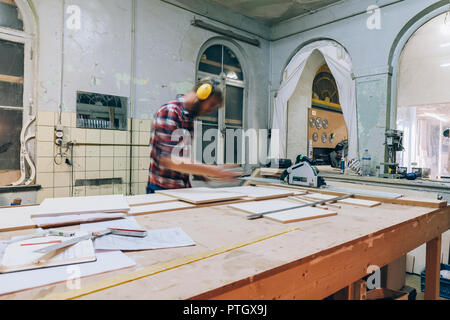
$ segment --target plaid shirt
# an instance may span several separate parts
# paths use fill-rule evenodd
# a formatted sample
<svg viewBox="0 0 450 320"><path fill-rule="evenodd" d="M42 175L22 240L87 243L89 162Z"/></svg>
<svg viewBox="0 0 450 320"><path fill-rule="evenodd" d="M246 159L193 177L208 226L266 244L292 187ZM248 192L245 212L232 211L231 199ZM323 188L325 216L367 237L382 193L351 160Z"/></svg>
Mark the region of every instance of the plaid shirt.
<svg viewBox="0 0 450 320"><path fill-rule="evenodd" d="M190 157L189 150L191 147L191 140L193 136L194 120L192 116L184 106L183 98L171 101L162 106L155 116L154 125L150 141L150 162L148 183L159 186L165 189L169 189L190 188L189 174L182 173L165 168L159 162L159 157L170 157L173 151L176 156Z"/></svg>

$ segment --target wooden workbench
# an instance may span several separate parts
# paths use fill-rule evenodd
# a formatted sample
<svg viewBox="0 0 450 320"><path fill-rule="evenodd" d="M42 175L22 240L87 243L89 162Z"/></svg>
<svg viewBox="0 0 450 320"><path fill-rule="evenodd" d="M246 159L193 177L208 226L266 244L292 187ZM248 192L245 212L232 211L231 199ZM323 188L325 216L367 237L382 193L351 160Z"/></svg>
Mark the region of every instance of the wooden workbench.
<svg viewBox="0 0 450 320"><path fill-rule="evenodd" d="M342 204L336 216L284 225L267 219L247 220L246 215L223 204L206 207L144 215L135 218L144 228L153 229L179 226L196 242L196 246L170 249L132 252L125 253L137 262L135 267L81 279L81 291L67 292L66 284L62 283L3 296L0 299L36 299L45 298L114 299L323 299L368 275L367 270L370 265L384 266L424 243L427 243L426 299L437 299L439 288L439 263L441 234L450 228L450 209L445 202L432 201L415 203L410 199L406 205L400 202L394 203L390 200L377 207L369 209ZM138 270L154 266L154 274L131 281L118 281ZM33 229L0 233L0 239L4 240L14 236L33 233ZM187 259L193 255L215 252L205 259ZM256 239L262 239L264 235L282 233L282 234L246 245ZM283 233L294 226L300 228ZM241 248L232 248L237 241ZM225 253L220 248L228 248Z"/></svg>

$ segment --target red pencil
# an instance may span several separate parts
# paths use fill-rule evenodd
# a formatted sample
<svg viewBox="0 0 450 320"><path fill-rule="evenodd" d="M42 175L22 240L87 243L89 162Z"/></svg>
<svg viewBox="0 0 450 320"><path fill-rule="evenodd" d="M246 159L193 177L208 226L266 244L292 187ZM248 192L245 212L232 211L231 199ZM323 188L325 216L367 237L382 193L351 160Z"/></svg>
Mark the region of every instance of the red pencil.
<svg viewBox="0 0 450 320"><path fill-rule="evenodd" d="M52 241L39 243L35 243L21 244L21 246L30 246L35 245L50 244L54 244L63 242L60 240L56 240L58 241Z"/></svg>

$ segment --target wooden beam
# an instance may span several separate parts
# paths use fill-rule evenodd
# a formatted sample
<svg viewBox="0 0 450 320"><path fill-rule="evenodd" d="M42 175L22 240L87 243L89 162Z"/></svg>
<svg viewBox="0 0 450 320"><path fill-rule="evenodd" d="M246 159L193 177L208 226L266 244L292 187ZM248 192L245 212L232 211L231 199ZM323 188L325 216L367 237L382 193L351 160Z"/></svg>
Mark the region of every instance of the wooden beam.
<svg viewBox="0 0 450 320"><path fill-rule="evenodd" d="M440 266L441 244L442 237L441 235L427 242L426 249L426 266L425 293L425 300L435 300L439 299L440 281Z"/></svg>
<svg viewBox="0 0 450 320"><path fill-rule="evenodd" d="M6 82L22 84L24 83L24 78L22 77L12 76L8 75L0 74L0 81L2 82Z"/></svg>
<svg viewBox="0 0 450 320"><path fill-rule="evenodd" d="M207 299L230 300L248 299L262 300L277 299L288 300L293 299L318 300L323 299L368 275L368 267L373 265L381 267L386 265L415 248L438 237L450 228L450 207L435 210L430 213L397 225L301 259L241 280L193 297L191 299ZM432 252L436 252L437 248L433 248Z"/></svg>

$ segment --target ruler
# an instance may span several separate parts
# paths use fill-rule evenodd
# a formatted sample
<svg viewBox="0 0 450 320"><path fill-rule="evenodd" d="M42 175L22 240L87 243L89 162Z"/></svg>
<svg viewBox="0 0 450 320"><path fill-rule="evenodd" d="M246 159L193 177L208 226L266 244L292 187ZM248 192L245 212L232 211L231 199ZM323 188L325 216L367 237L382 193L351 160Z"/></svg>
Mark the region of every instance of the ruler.
<svg viewBox="0 0 450 320"><path fill-rule="evenodd" d="M289 208L274 210L256 214L254 214L247 216L247 220L252 220L261 218L265 215L282 212L289 210L298 209L308 207L312 207L325 204L327 202L335 202L337 201L346 199L354 196L353 194L350 194L346 195L334 198L323 200L318 201L306 204L293 207Z"/></svg>

